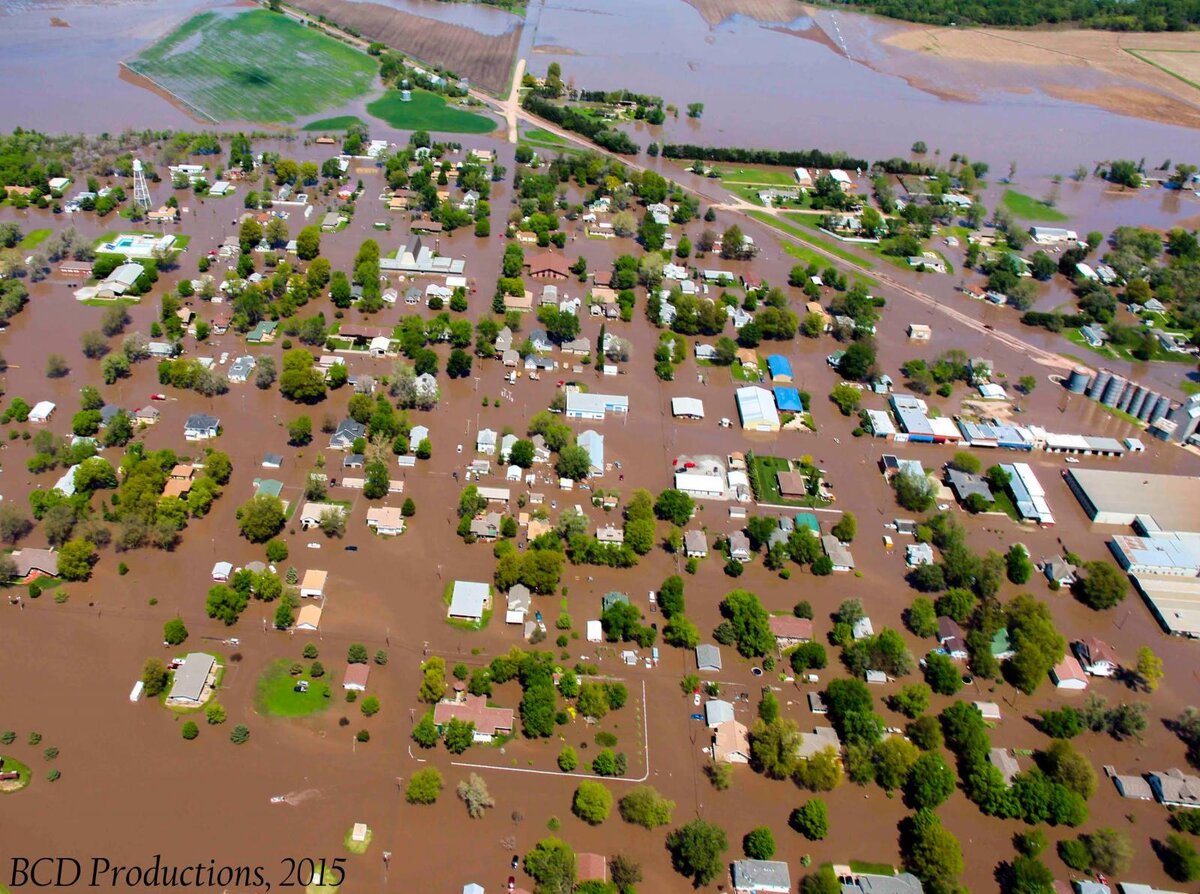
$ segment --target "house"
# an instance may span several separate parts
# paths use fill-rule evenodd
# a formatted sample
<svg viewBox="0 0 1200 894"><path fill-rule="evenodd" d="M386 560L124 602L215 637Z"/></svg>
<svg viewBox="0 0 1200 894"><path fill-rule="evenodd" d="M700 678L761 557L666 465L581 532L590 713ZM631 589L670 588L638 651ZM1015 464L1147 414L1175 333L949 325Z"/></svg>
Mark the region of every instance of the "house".
<svg viewBox="0 0 1200 894"><path fill-rule="evenodd" d="M54 549L24 548L9 554L16 567L15 578L23 584L41 576L58 577L58 556Z"/></svg>
<svg viewBox="0 0 1200 894"><path fill-rule="evenodd" d="M684 539L684 548L685 556L689 558L705 558L708 554L708 546L706 534L703 530L695 529L685 532Z"/></svg>
<svg viewBox="0 0 1200 894"><path fill-rule="evenodd" d="M864 674L865 683L876 685L884 685L889 681L889 677L884 671L867 669Z"/></svg>
<svg viewBox="0 0 1200 894"><path fill-rule="evenodd" d="M367 426L347 416L338 426L331 436L329 445L331 449L350 450L354 442L360 438L366 438Z"/></svg>
<svg viewBox="0 0 1200 894"><path fill-rule="evenodd" d="M867 639L874 636L873 624L869 617L863 617L852 626L852 639L857 641Z"/></svg>
<svg viewBox="0 0 1200 894"><path fill-rule="evenodd" d="M798 644L813 641L813 620L795 617L791 615L772 615L769 619L769 625L778 649L782 651Z"/></svg>
<svg viewBox="0 0 1200 894"><path fill-rule="evenodd" d="M296 620L295 629L300 630L315 631L319 629L321 619L323 611L321 607L315 603L308 603L300 608Z"/></svg>
<svg viewBox="0 0 1200 894"><path fill-rule="evenodd" d="M531 330L528 336L529 341L535 353L548 353L554 350L554 344L545 330L539 328Z"/></svg>
<svg viewBox="0 0 1200 894"><path fill-rule="evenodd" d="M478 487L477 490L478 495L490 503L499 503L506 504L510 501L511 493L508 488L488 487Z"/></svg>
<svg viewBox="0 0 1200 894"><path fill-rule="evenodd" d="M214 581L223 582L228 581L233 572L233 568L232 564L226 561L219 561L214 564L211 574Z"/></svg>
<svg viewBox="0 0 1200 894"><path fill-rule="evenodd" d="M476 442L476 452L488 455L494 455L496 451L497 439L497 432L490 429L483 429L478 432Z"/></svg>
<svg viewBox="0 0 1200 894"><path fill-rule="evenodd" d="M779 414L772 393L766 389L758 386L748 386L737 389L735 396L739 415L743 429L748 431L769 432L778 432L781 425Z"/></svg>
<svg viewBox="0 0 1200 894"><path fill-rule="evenodd" d="M401 507L383 507L369 507L366 520L367 526L377 534L383 536L397 536L405 532L406 524Z"/></svg>
<svg viewBox="0 0 1200 894"><path fill-rule="evenodd" d="M590 881L606 883L608 878L607 858L603 855L592 853L578 853L576 857L576 881L580 883Z"/></svg>
<svg viewBox="0 0 1200 894"><path fill-rule="evenodd" d="M1021 771L1018 762L1006 748L991 748L988 755L989 762L999 770L1006 784L1011 786L1015 777Z"/></svg>
<svg viewBox="0 0 1200 894"><path fill-rule="evenodd" d="M1051 669L1051 677L1057 688L1069 690L1085 690L1088 685L1086 676L1080 663L1074 656L1068 654L1057 664Z"/></svg>
<svg viewBox="0 0 1200 894"><path fill-rule="evenodd" d="M434 708L434 721L440 730L453 719L474 723L474 737L476 742L490 742L496 735L507 735L513 731L514 711L510 708L489 707L487 703L486 697L464 694L460 700L439 702Z"/></svg>
<svg viewBox="0 0 1200 894"><path fill-rule="evenodd" d="M204 413L196 413L188 416L185 424L184 433L185 439L191 441L205 440L215 438L219 432L219 419Z"/></svg>
<svg viewBox="0 0 1200 894"><path fill-rule="evenodd" d="M818 715L823 715L827 714L827 708L820 693L811 690L807 695L809 708L812 713Z"/></svg>
<svg viewBox="0 0 1200 894"><path fill-rule="evenodd" d="M1010 659L1015 653L1011 646L1009 635L1006 627L1000 627L993 636L990 646L990 650L993 657L998 661L1002 661Z"/></svg>
<svg viewBox="0 0 1200 894"><path fill-rule="evenodd" d="M589 430L582 431L577 439L577 445L587 451L589 458L589 475L594 478L603 476L605 468L605 455L604 436L594 430Z"/></svg>
<svg viewBox="0 0 1200 894"><path fill-rule="evenodd" d="M905 872L894 875L882 875L866 873L854 873L841 883L841 894L923 894L923 888L920 880L910 873Z"/></svg>
<svg viewBox="0 0 1200 894"><path fill-rule="evenodd" d="M736 561L744 563L749 562L752 554L748 537L741 531L735 531L728 537L728 542L730 558Z"/></svg>
<svg viewBox="0 0 1200 894"><path fill-rule="evenodd" d="M920 542L906 545L905 554L906 565L911 568L934 563L934 556L932 548L929 543Z"/></svg>
<svg viewBox="0 0 1200 894"><path fill-rule="evenodd" d="M919 341L929 341L932 335L932 331L930 325L913 323L908 326L907 333L910 340Z"/></svg>
<svg viewBox="0 0 1200 894"><path fill-rule="evenodd" d="M949 468L946 474L946 480L959 503L964 503L971 495L976 494L989 503L994 502L994 498L986 479L979 475Z"/></svg>
<svg viewBox="0 0 1200 894"><path fill-rule="evenodd" d="M1115 675L1120 666L1114 650L1109 644L1095 637L1089 637L1078 641L1072 644L1072 649L1084 671L1090 676L1111 677Z"/></svg>
<svg viewBox="0 0 1200 894"><path fill-rule="evenodd" d="M1101 348L1107 339L1107 334L1101 327L1094 325L1087 325L1079 328L1079 333L1089 347L1096 348Z"/></svg>
<svg viewBox="0 0 1200 894"><path fill-rule="evenodd" d="M790 384L793 380L793 371L792 366L788 358L778 354L772 354L767 357L767 363L768 369L772 382L779 383Z"/></svg>
<svg viewBox="0 0 1200 894"><path fill-rule="evenodd" d="M776 406L780 412L799 413L804 412L803 401L798 389L791 387L776 387L772 389Z"/></svg>
<svg viewBox="0 0 1200 894"><path fill-rule="evenodd" d="M734 720L734 708L733 703L719 699L709 699L704 705L705 722L711 729L715 729L723 723Z"/></svg>
<svg viewBox="0 0 1200 894"><path fill-rule="evenodd" d="M625 395L615 395L567 390L565 416L570 419L603 420L608 412L619 414L627 414L629 409L629 398Z"/></svg>
<svg viewBox="0 0 1200 894"><path fill-rule="evenodd" d="M343 689L361 692L366 690L368 683L370 671L370 665L365 663L347 664L343 677Z"/></svg>
<svg viewBox="0 0 1200 894"><path fill-rule="evenodd" d="M721 663L720 650L716 645L708 644L700 644L695 649L698 670L703 671L721 671Z"/></svg>
<svg viewBox="0 0 1200 894"><path fill-rule="evenodd" d="M500 513L492 511L472 519L469 525L469 533L478 539L489 541L497 539L500 534L500 527L502 520Z"/></svg>
<svg viewBox="0 0 1200 894"><path fill-rule="evenodd" d="M28 418L29 422L37 424L42 424L48 422L56 408L56 403L49 401L43 400L37 402L30 411Z"/></svg>
<svg viewBox="0 0 1200 894"><path fill-rule="evenodd" d="M265 453L261 461L261 467L269 469L280 469L284 458L281 454L273 453Z"/></svg>
<svg viewBox="0 0 1200 894"><path fill-rule="evenodd" d="M623 529L615 526L611 523L597 528L595 536L597 541L602 544L609 545L622 545L624 542L624 534Z"/></svg>
<svg viewBox="0 0 1200 894"><path fill-rule="evenodd" d="M806 760L828 748L841 752L841 741L836 731L830 727L816 727L812 733L801 733L799 745L797 751L798 757Z"/></svg>
<svg viewBox="0 0 1200 894"><path fill-rule="evenodd" d="M543 251L536 254L526 261L524 266L529 276L534 279L561 281L568 279L571 275L569 263L563 255L550 251Z"/></svg>
<svg viewBox="0 0 1200 894"><path fill-rule="evenodd" d="M491 599L491 586L486 583L455 580L452 586L451 599L447 614L450 619L470 621L476 623L481 622L486 609L490 607Z"/></svg>
<svg viewBox="0 0 1200 894"><path fill-rule="evenodd" d="M1079 241L1076 231L1060 228L1046 227L1039 227L1033 226L1029 231L1033 241L1041 245L1059 244Z"/></svg>
<svg viewBox="0 0 1200 894"><path fill-rule="evenodd" d="M1200 777L1186 774L1176 767L1165 772L1152 772L1148 774L1149 782L1156 798L1161 804L1171 807L1200 808Z"/></svg>
<svg viewBox="0 0 1200 894"><path fill-rule="evenodd" d="M257 344L265 344L273 342L275 338L275 334L279 324L275 321L261 321L247 334L246 339L248 343Z"/></svg>
<svg viewBox="0 0 1200 894"><path fill-rule="evenodd" d="M300 585L300 597L305 598L322 598L324 594L324 588L327 580L328 572L323 570L307 569Z"/></svg>
<svg viewBox="0 0 1200 894"><path fill-rule="evenodd" d="M1140 775L1126 775L1112 773L1111 777L1118 792L1123 798L1135 800L1154 800L1154 792L1146 778Z"/></svg>
<svg viewBox="0 0 1200 894"><path fill-rule="evenodd" d="M524 584L515 584L507 593L506 623L513 624L523 624L526 616L532 607L532 596L530 591Z"/></svg>
<svg viewBox="0 0 1200 894"><path fill-rule="evenodd" d="M344 456L342 463L343 470L358 469L362 469L365 463L365 458L364 454L358 453L350 453Z"/></svg>
<svg viewBox="0 0 1200 894"><path fill-rule="evenodd" d="M745 725L735 720L730 720L721 724L714 730L712 742L712 759L717 762L747 764L750 757L750 749L748 729Z"/></svg>
<svg viewBox="0 0 1200 894"><path fill-rule="evenodd" d="M237 383L244 383L248 380L256 365L255 357L248 355L236 358L229 368L227 375L230 382Z"/></svg>
<svg viewBox="0 0 1200 894"><path fill-rule="evenodd" d="M839 541L835 535L827 534L820 538L824 552L830 559L833 565L833 570L846 572L854 570L855 566L853 555L847 546Z"/></svg>
<svg viewBox="0 0 1200 894"><path fill-rule="evenodd" d="M744 859L733 863L731 876L735 894L789 894L791 887L790 874L788 864L782 861Z"/></svg>
<svg viewBox="0 0 1200 894"><path fill-rule="evenodd" d="M671 399L672 416L676 418L700 419L704 419L704 408L703 403L699 398L681 397L676 397Z"/></svg>
<svg viewBox="0 0 1200 894"><path fill-rule="evenodd" d="M168 704L187 705L196 705L201 703L212 682L211 676L216 666L216 657L206 653L189 653L174 673L172 685L167 697Z"/></svg>
<svg viewBox="0 0 1200 894"><path fill-rule="evenodd" d="M151 405L136 410L134 414L134 419L138 424L147 426L156 424L161 414L159 410Z"/></svg>
<svg viewBox="0 0 1200 894"><path fill-rule="evenodd" d="M328 513L344 516L345 509L342 505L335 503L307 502L302 506L300 517L302 529L306 530L320 525L322 517Z"/></svg>

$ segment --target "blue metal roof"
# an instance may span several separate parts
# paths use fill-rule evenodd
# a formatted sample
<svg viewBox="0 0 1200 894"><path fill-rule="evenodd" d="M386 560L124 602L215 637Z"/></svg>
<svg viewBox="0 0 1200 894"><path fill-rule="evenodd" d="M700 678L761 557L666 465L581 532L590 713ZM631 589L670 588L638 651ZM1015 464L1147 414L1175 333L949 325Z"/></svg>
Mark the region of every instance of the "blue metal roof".
<svg viewBox="0 0 1200 894"><path fill-rule="evenodd" d="M797 389L792 387L776 387L773 389L776 405L780 411L797 412L803 412L804 408L799 393Z"/></svg>

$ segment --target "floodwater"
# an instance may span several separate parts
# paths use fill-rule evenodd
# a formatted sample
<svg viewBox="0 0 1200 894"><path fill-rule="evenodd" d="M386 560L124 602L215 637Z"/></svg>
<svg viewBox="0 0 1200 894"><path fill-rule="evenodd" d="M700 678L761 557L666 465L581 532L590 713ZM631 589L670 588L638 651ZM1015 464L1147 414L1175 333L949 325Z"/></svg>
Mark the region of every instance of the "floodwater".
<svg viewBox="0 0 1200 894"><path fill-rule="evenodd" d="M1186 157L1196 142L1191 130L1121 117L1092 107L1059 100L1022 84L1024 69L993 65L961 64L913 56L914 62L894 65L890 57L904 55L884 48L877 41L899 27L894 23L841 11L821 11L786 22L764 22L737 14L711 27L696 9L681 0L621 0L595 5L566 0L536 0L531 7L522 49L534 74L543 74L549 62L559 61L566 81L592 89L626 88L662 96L680 108L682 117L648 133L657 140L705 144L841 150L867 159L894 157L918 139L943 150L996 161L1016 159L1029 170L1047 174L1110 157L1135 157L1164 153ZM702 122L689 120L681 112L690 101L706 103ZM886 53L899 75L876 70ZM975 102L949 97L979 93Z"/></svg>
<svg viewBox="0 0 1200 894"><path fill-rule="evenodd" d="M103 551L92 582L62 586L71 598L0 605L2 727L19 733L9 751L35 768L34 784L6 800L5 855L102 857L124 866L151 862L262 866L275 888L284 880L283 859L344 857L341 840L355 821L375 831L369 854L348 859L346 892L457 891L470 881L501 890L512 853L526 853L556 816L577 852L630 853L644 865L643 891L683 893L690 886L670 869L662 835L626 825L615 815L595 828L569 815L575 780L554 773L554 758L563 743L594 754L594 731L577 720L556 739L469 750L460 760L478 765L498 805L483 820L469 821L452 788L469 774L443 751L413 753L409 738L425 651L475 666L519 643L519 633L496 617L482 633L463 633L444 624L441 593L450 578L488 580L495 564L488 544L465 545L454 533L457 481L480 427L521 432L529 416L549 403L560 376L632 396L629 418L581 425L604 433L608 460L622 462L594 484L621 492L668 487L674 456L750 449L794 457L809 453L827 472L839 502L860 518L854 550L862 577L796 574L785 583L755 562L735 584L757 592L772 612L811 600L822 636L839 601L860 596L876 624L897 628L913 594L902 582L902 560L882 549L883 524L901 514L875 466L882 451L920 459L931 469L949 457L945 448L861 440L823 398L837 380L823 359L836 345L827 338L778 346L794 360L798 386L812 393L819 434L747 435L715 425L720 416L736 416L729 374L685 360L670 384L655 380L650 360L658 333L645 323L640 302L634 321L607 326L633 343L633 360L616 380L565 371L505 387L498 362L476 363L472 378L443 383L439 408L412 418L430 427L434 458L398 475L418 507L407 533L391 541L367 533L362 493L333 492L354 501L343 542L285 528L291 565L330 572L321 633L289 635L266 630L272 607L253 602L233 629L209 621L202 610L213 561L260 561L263 551L236 536L235 512L260 476L282 479L285 498L295 502L324 439L300 450L287 447L284 423L305 412L317 423L345 415L348 388L312 408L296 407L246 384L212 400L171 389L159 424L141 436L148 447L195 453L180 432L187 414L204 409L221 417L225 431L215 445L232 456L234 475L208 517L191 523L175 553ZM627 681L631 701L600 724L629 756L629 777L645 779L677 803L675 822L702 815L727 829L732 860L746 831L768 823L796 878L804 854L821 861L899 861L896 826L906 809L875 787L844 785L829 795L831 835L811 844L786 828L787 814L810 797L786 782L770 782L738 767L731 790L718 794L700 775L706 736L676 682L695 665L690 655L664 646L657 669L629 668L579 639L569 643L569 660L599 657L601 672ZM1100 616L1035 581L1028 587L1047 600L1065 636L1102 635L1126 661L1145 643L1165 660L1166 678L1154 697L1144 745L1088 735L1079 743L1095 763L1134 772L1183 765L1183 746L1161 725L1197 696L1194 644L1165 637L1136 597ZM59 403L49 428L67 434L80 385L97 382L97 366L76 349L81 332L96 327L103 310L75 303L69 285L53 278L31 287L31 302L0 337L8 395ZM1026 417L1058 430L1122 436L1134 431L1085 400L1066 401L1029 357L932 318L935 340L925 349L909 346L902 329L928 310L891 293L880 334L881 366L895 376L900 362L953 346L988 355L1008 377L1039 376ZM126 697L146 657L211 648L229 661L220 699L230 719L185 743L178 718L153 703L130 704ZM1061 459L1031 456L1060 524L1042 532L991 518L964 519L976 550L1024 542L1035 559L1070 548L1088 559L1105 558L1104 532L1093 530L1060 479ZM255 680L276 659L298 660L305 641L317 643L334 689L333 705L321 715L292 721L259 717L254 708ZM577 631L597 613L600 594L618 588L646 609L645 592L679 569L677 559L657 549L631 571L567 566L562 594ZM974 891L993 891L995 862L1010 857L1015 823L986 819L958 793L939 812L968 855L963 881ZM1109 823L1129 832L1137 849L1130 880L1167 885L1149 842L1167 834L1166 813L1154 804L1123 802L1102 779L1086 829ZM132 330L145 332L158 313L157 296L235 228L242 201L191 199L178 231L193 236L182 262L132 313ZM983 685L962 695L999 701L1005 716L991 733L995 745L1032 749L1046 742L1024 718L1042 707L1082 701L1044 687L1030 699ZM349 229L321 240L336 269L347 269L362 240L376 237L387 252L406 240L400 219L391 233L377 233L379 176L365 174L366 192ZM441 253L468 259L467 274L480 282L466 317L486 315L504 241L461 232L440 241ZM345 648L353 641L390 652L386 667L372 667L370 688L384 708L367 720L337 694ZM718 602L734 585L712 556L685 582L688 612L705 636L719 622ZM22 506L32 487L50 487L58 473L28 475L29 443L10 439L0 449L3 499ZM1198 457L1150 440L1146 454L1118 461L1084 458L1083 465L1198 474ZM750 696L736 711L747 724L764 679L725 647L722 692ZM448 788L434 808L405 805L397 785L430 764L443 770ZM101 389L108 400L134 409L162 388L149 361L119 385ZM187 341L188 357L249 353L280 357L282 344L248 348L231 333L201 345ZM630 246L580 238L565 251L600 270ZM788 684L779 692L787 714L807 730L822 722L807 712L803 688ZM676 423L668 413L672 396L701 396L708 420ZM792 261L771 244L753 270L773 282L782 282ZM696 517L712 536L732 531L724 503L711 502ZM179 614L192 634L180 650L161 647L161 624ZM325 158L326 148L296 142L254 146L302 160ZM4 208L0 220L18 219L26 229L67 224L47 213ZM49 346L68 357L72 375L56 381L42 375ZM91 237L120 226L85 214L70 222ZM59 747L60 781L48 784L40 748ZM352 358L350 372L386 375L391 361ZM1140 700L1111 681L1095 681L1093 689L1115 700ZM561 509L588 499L538 482ZM251 727L251 741L235 748L227 733L238 722ZM494 702L515 707L520 693L512 683L497 689ZM364 322L393 326L406 310L392 307ZM491 206L504 215L511 192L499 183ZM265 451L286 456L280 471L258 466ZM535 602L552 624L560 595ZM484 138L470 145L493 145L513 172L511 149ZM480 405L504 388L513 395L497 408ZM304 315L335 310L323 299L304 308ZM31 729L45 737L38 749L22 744ZM944 414L957 411L955 399L932 399ZM595 340L600 325L589 318L582 332ZM361 727L372 733L366 745L352 742ZM325 452L336 478L340 454ZM236 649L217 642L231 635L242 640ZM915 653L930 648L904 633ZM266 889L231 883L230 892ZM44 545L37 529L24 543ZM618 798L631 783L612 782ZM201 317L215 312L194 299ZM734 221L719 214L718 231Z"/></svg>

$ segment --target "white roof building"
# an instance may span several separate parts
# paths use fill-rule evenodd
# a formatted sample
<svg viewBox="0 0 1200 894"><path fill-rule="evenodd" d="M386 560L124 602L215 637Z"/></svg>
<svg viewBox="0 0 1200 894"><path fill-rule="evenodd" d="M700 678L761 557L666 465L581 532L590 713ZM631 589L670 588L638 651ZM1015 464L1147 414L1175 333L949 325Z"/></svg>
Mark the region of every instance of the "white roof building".
<svg viewBox="0 0 1200 894"><path fill-rule="evenodd" d="M766 389L756 386L748 386L737 389L735 397L743 429L750 431L774 432L780 430L780 419L772 393Z"/></svg>

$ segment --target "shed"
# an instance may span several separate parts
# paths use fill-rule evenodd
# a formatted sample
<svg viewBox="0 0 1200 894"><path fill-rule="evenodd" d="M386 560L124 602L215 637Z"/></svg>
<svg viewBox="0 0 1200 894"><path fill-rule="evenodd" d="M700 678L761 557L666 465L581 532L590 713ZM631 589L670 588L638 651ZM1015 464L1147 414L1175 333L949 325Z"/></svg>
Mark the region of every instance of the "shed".
<svg viewBox="0 0 1200 894"><path fill-rule="evenodd" d="M1051 676L1057 688L1078 691L1085 690L1088 686L1087 677L1077 658L1068 654L1057 664L1051 669Z"/></svg>
<svg viewBox="0 0 1200 894"><path fill-rule="evenodd" d="M343 690L366 691L370 672L370 665L363 663L347 664L343 677Z"/></svg>
<svg viewBox="0 0 1200 894"><path fill-rule="evenodd" d="M490 601L490 585L486 583L456 580L453 584L448 614L449 618L478 622L482 620L482 616Z"/></svg>
<svg viewBox="0 0 1200 894"><path fill-rule="evenodd" d="M702 671L721 671L721 661L720 650L716 645L710 644L701 644L696 647L695 652L698 669Z"/></svg>
<svg viewBox="0 0 1200 894"><path fill-rule="evenodd" d="M300 586L300 597L321 598L324 594L324 588L326 583L328 572L323 570L308 569L305 573Z"/></svg>
<svg viewBox="0 0 1200 894"><path fill-rule="evenodd" d="M315 603L309 603L300 608L297 617L295 626L297 630L310 630L314 631L319 629L322 613L321 607Z"/></svg>

